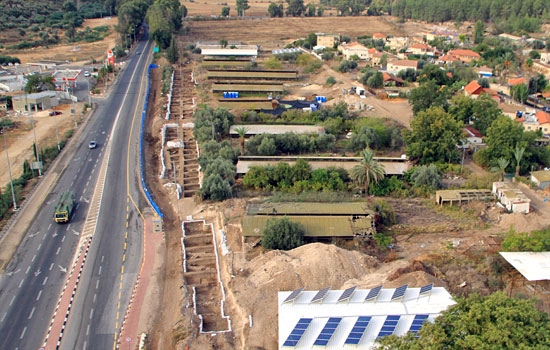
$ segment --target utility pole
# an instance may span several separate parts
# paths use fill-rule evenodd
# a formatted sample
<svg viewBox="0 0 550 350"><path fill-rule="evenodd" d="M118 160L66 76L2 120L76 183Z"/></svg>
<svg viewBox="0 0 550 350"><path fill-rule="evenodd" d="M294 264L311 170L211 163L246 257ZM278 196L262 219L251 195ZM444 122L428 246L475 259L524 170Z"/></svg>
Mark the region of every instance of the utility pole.
<svg viewBox="0 0 550 350"><path fill-rule="evenodd" d="M57 115L55 111L54 112L54 119L56 128L56 132L57 144L58 151L60 151L60 142L58 128L57 118L56 115Z"/></svg>
<svg viewBox="0 0 550 350"><path fill-rule="evenodd" d="M7 160L8 170L11 188L12 194L12 198L14 207L14 211L18 211L16 200L13 183L11 175L11 171L7 144L5 132L3 129L0 129L0 133L2 133L3 134L5 149Z"/></svg>
<svg viewBox="0 0 550 350"><path fill-rule="evenodd" d="M31 121L33 129L34 142L35 146L35 152L36 160L38 164L40 163L38 143L37 142L35 128L35 122L31 109L28 105L27 94L25 90L25 98L26 108L31 114ZM38 169L39 176L43 175L42 174L40 165L39 164Z"/></svg>

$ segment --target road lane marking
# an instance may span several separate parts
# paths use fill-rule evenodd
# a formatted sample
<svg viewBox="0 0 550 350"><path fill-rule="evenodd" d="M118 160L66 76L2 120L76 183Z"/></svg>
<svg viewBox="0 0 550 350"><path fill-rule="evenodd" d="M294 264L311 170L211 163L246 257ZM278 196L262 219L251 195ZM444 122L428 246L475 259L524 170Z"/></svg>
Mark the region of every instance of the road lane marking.
<svg viewBox="0 0 550 350"><path fill-rule="evenodd" d="M72 224L69 224L66 229L66 231L69 231L69 229L71 225Z"/></svg>
<svg viewBox="0 0 550 350"><path fill-rule="evenodd" d="M10 307L13 303L16 297L15 295L13 296L12 297L12 298L9 304Z"/></svg>
<svg viewBox="0 0 550 350"><path fill-rule="evenodd" d="M45 240L46 238L46 234L44 234L42 240Z"/></svg>
<svg viewBox="0 0 550 350"><path fill-rule="evenodd" d="M34 261L36 257L36 253L31 260L31 262L35 262Z"/></svg>
<svg viewBox="0 0 550 350"><path fill-rule="evenodd" d="M104 262L104 256L102 256L101 261L102 262Z"/></svg>
<svg viewBox="0 0 550 350"><path fill-rule="evenodd" d="M30 314L29 314L28 318L29 320L32 319L33 315L35 311L35 308L37 307L33 307Z"/></svg>
<svg viewBox="0 0 550 350"><path fill-rule="evenodd" d="M20 336L21 341L23 339L27 329L26 325L22 332Z"/></svg>
<svg viewBox="0 0 550 350"><path fill-rule="evenodd" d="M102 266L99 267L98 275L101 275L102 273Z"/></svg>
<svg viewBox="0 0 550 350"><path fill-rule="evenodd" d="M52 223L50 223L48 227L48 231L51 229L52 225Z"/></svg>
<svg viewBox="0 0 550 350"><path fill-rule="evenodd" d="M18 288L21 288L22 285L24 280L22 279L19 284Z"/></svg>
<svg viewBox="0 0 550 350"><path fill-rule="evenodd" d="M97 296L97 293L94 293L93 302L95 304Z"/></svg>
<svg viewBox="0 0 550 350"><path fill-rule="evenodd" d="M45 285L48 279L48 276L46 276L42 284L43 285Z"/></svg>
<svg viewBox="0 0 550 350"><path fill-rule="evenodd" d="M54 266L54 262L53 264L52 262L49 268L49 271L51 271Z"/></svg>
<svg viewBox="0 0 550 350"><path fill-rule="evenodd" d="M41 242L37 248L37 250L41 250L40 249L42 245L42 244Z"/></svg>
<svg viewBox="0 0 550 350"><path fill-rule="evenodd" d="M88 336L89 335L90 325L91 324L88 324L86 332L86 336ZM85 349L85 344L84 347Z"/></svg>
<svg viewBox="0 0 550 350"><path fill-rule="evenodd" d="M63 243L66 237L64 235L62 238L62 243Z"/></svg>
<svg viewBox="0 0 550 350"><path fill-rule="evenodd" d="M7 315L7 312L5 312L1 320L0 321L1 322L3 322L5 319Z"/></svg>
<svg viewBox="0 0 550 350"><path fill-rule="evenodd" d="M90 314L89 319L91 320L93 316L94 309L93 308L90 310Z"/></svg>
<svg viewBox="0 0 550 350"><path fill-rule="evenodd" d="M96 283L96 289L98 289L99 285L99 278Z"/></svg>
<svg viewBox="0 0 550 350"><path fill-rule="evenodd" d="M60 251L61 247L58 247L57 252L56 250L56 255L58 255Z"/></svg>
<svg viewBox="0 0 550 350"><path fill-rule="evenodd" d="M28 268L27 268L25 273L28 274L28 273L30 269L30 265L29 264Z"/></svg>
<svg viewBox="0 0 550 350"><path fill-rule="evenodd" d="M40 298L42 293L42 290L40 290L37 296L36 300L37 302Z"/></svg>
<svg viewBox="0 0 550 350"><path fill-rule="evenodd" d="M75 205L75 210L77 210L79 206L79 203L77 203L76 207Z"/></svg>
<svg viewBox="0 0 550 350"><path fill-rule="evenodd" d="M86 188L87 187L89 186L89 181L90 183L89 179L86 184Z"/></svg>

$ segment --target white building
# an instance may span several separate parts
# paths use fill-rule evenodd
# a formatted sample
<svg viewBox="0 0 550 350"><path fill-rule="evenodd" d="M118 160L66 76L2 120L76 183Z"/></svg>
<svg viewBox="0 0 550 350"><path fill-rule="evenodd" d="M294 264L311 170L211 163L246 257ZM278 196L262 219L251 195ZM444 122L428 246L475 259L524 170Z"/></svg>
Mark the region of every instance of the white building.
<svg viewBox="0 0 550 350"><path fill-rule="evenodd" d="M316 346L321 346L325 349L360 349L365 350L374 348L376 339L381 336L393 334L400 336L410 332L416 333L426 321L431 322L455 302L451 296L444 288L430 285L420 288L409 288L405 287L384 289L380 286L369 290L357 290L353 287L346 290L335 290L307 291L299 290L292 292L284 291L278 293L279 332L278 337L279 349L309 350Z"/></svg>
<svg viewBox="0 0 550 350"><path fill-rule="evenodd" d="M493 182L492 192L497 198L506 208L509 212L518 213L524 213L526 214L530 212L530 199L526 197L524 193L520 189L512 187L510 184L503 182Z"/></svg>

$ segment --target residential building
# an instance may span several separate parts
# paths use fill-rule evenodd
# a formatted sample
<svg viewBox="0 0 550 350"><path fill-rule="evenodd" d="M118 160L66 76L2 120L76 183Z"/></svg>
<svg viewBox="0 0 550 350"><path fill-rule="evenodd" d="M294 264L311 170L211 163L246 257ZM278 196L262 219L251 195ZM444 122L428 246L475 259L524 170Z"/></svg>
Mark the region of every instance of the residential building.
<svg viewBox="0 0 550 350"><path fill-rule="evenodd" d="M539 73L544 75L548 79L550 79L550 63L545 63L541 60L534 60L533 63L533 70Z"/></svg>
<svg viewBox="0 0 550 350"><path fill-rule="evenodd" d="M349 60L352 56L356 55L361 60L367 60L369 57L368 48L361 44L356 42L352 43L344 43L339 45L339 49L346 60Z"/></svg>
<svg viewBox="0 0 550 350"><path fill-rule="evenodd" d="M486 94L496 98L498 103L501 99L499 98L498 97L498 92L489 88L484 88L480 86L477 82L478 81L473 80L468 84L464 87L464 95L469 96L474 99L478 97L482 94Z"/></svg>
<svg viewBox="0 0 550 350"><path fill-rule="evenodd" d="M478 53L468 49L456 49L454 50L450 50L448 53L449 55L457 57L460 61L464 63L468 63L474 60L477 60L481 57Z"/></svg>
<svg viewBox="0 0 550 350"><path fill-rule="evenodd" d="M543 134L547 135L550 134L550 114L542 111L540 111L535 114L524 114L523 117L518 119L518 122L521 122L523 125L525 130L530 131L534 131L541 130Z"/></svg>
<svg viewBox="0 0 550 350"><path fill-rule="evenodd" d="M9 93L12 92L22 91L26 85L27 81L23 75L8 75L0 77L0 90L4 91Z"/></svg>
<svg viewBox="0 0 550 350"><path fill-rule="evenodd" d="M543 170L539 171L535 171L531 172L531 176L530 178L532 182L536 184L539 188L540 189L545 189L549 187L550 187L550 171L548 170Z"/></svg>
<svg viewBox="0 0 550 350"><path fill-rule="evenodd" d="M58 100L57 95L55 91L44 91L42 92L35 93L23 95L12 96L12 102L14 111L19 112L44 110L49 109L58 105Z"/></svg>
<svg viewBox="0 0 550 350"><path fill-rule="evenodd" d="M523 77L520 77L516 78L510 78L508 81L508 85L511 87L520 84L524 84L526 83L526 79Z"/></svg>
<svg viewBox="0 0 550 350"><path fill-rule="evenodd" d="M383 53L375 49L369 49L368 54L368 60L371 64L372 65L380 65L380 62L385 53Z"/></svg>
<svg viewBox="0 0 550 350"><path fill-rule="evenodd" d="M431 41L436 39L440 39L452 41L457 41L459 36L457 32L451 31L444 29L442 30L435 30L431 32L426 33L425 36L428 41Z"/></svg>
<svg viewBox="0 0 550 350"><path fill-rule="evenodd" d="M404 81L400 78L386 72L381 73L383 74L384 85L387 86L393 86L400 87L404 85Z"/></svg>
<svg viewBox="0 0 550 350"><path fill-rule="evenodd" d="M409 38L405 37L392 37L388 39L387 40L387 44L391 49L396 50L400 50L407 47L409 43Z"/></svg>
<svg viewBox="0 0 550 350"><path fill-rule="evenodd" d="M466 143L464 147L475 151L479 149L481 147L485 145L483 141L483 136L478 130L473 127L469 125L463 128L463 131L466 137Z"/></svg>
<svg viewBox="0 0 550 350"><path fill-rule="evenodd" d="M404 285L398 288L385 288L381 285L371 289L358 289L353 286L345 290L331 290L327 288L322 290L306 291L302 288L294 291L278 291L278 349L310 350L315 348L369 350L378 348L377 340L383 336L393 335L401 336L410 333L416 334L424 323L433 321L445 310L456 303L448 291L442 287L434 287L433 283L428 285L414 288Z"/></svg>
<svg viewBox="0 0 550 350"><path fill-rule="evenodd" d="M407 49L407 53L408 52L415 55L422 55L429 54L433 55L433 50L431 46L421 43L417 43L412 45Z"/></svg>
<svg viewBox="0 0 550 350"><path fill-rule="evenodd" d="M397 74L398 72L402 70L413 69L416 71L418 62L413 60L395 60L397 61L388 62L386 71L389 73L393 74Z"/></svg>
<svg viewBox="0 0 550 350"><path fill-rule="evenodd" d="M450 65L455 62L460 62L460 61L456 56L450 55L445 55L441 56L437 59L437 63L440 64L446 65Z"/></svg>
<svg viewBox="0 0 550 350"><path fill-rule="evenodd" d="M540 62L544 63L545 64L550 65L550 52L540 52Z"/></svg>
<svg viewBox="0 0 550 350"><path fill-rule="evenodd" d="M335 47L335 44L339 43L339 40L340 36L335 34L331 34L317 33L317 46L323 46L327 48L331 48Z"/></svg>
<svg viewBox="0 0 550 350"><path fill-rule="evenodd" d="M489 78L493 77L493 70L490 68L486 66L480 66L482 67L477 67L476 70L481 78Z"/></svg>
<svg viewBox="0 0 550 350"><path fill-rule="evenodd" d="M234 57L255 59L258 55L259 46L253 45L243 45L239 44L228 47L223 47L220 45L215 45L201 44L196 47L201 47L201 53L202 57Z"/></svg>
<svg viewBox="0 0 550 350"><path fill-rule="evenodd" d="M382 33L378 32L373 34L372 38L376 40L386 40L387 37L388 36Z"/></svg>
<svg viewBox="0 0 550 350"><path fill-rule="evenodd" d="M504 182L494 182L492 188L493 193L504 207L510 212L517 213L524 213L526 214L530 212L530 199L526 197L524 193L518 188L513 187L511 184Z"/></svg>

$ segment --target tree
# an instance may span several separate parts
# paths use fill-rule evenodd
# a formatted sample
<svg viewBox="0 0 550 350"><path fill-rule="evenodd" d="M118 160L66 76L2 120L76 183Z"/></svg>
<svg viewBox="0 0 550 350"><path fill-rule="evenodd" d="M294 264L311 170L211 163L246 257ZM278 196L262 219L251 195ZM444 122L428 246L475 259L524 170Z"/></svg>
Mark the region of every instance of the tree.
<svg viewBox="0 0 550 350"><path fill-rule="evenodd" d="M321 3L317 8L317 15L318 17L322 17L324 13L325 8L324 7Z"/></svg>
<svg viewBox="0 0 550 350"><path fill-rule="evenodd" d="M518 147L516 144L516 148L515 146L513 154L516 162L516 176L519 176L520 174L520 169L521 161L523 157L525 151L525 147Z"/></svg>
<svg viewBox="0 0 550 350"><path fill-rule="evenodd" d="M418 76L417 81L421 84L430 81L436 82L434 83L439 86L446 85L449 83L449 78L446 74L446 72L436 65L429 64L424 67L420 72Z"/></svg>
<svg viewBox="0 0 550 350"><path fill-rule="evenodd" d="M170 44L166 52L166 56L168 61L173 64L177 62L178 60L178 47L176 41L174 37L172 37Z"/></svg>
<svg viewBox="0 0 550 350"><path fill-rule="evenodd" d="M420 164L426 164L434 162L453 162L458 159L459 153L456 146L462 138L462 122L458 121L446 112L440 107L432 107L424 111L418 113L411 121L411 130L405 130L404 134L407 147L407 154L411 159L418 160Z"/></svg>
<svg viewBox="0 0 550 350"><path fill-rule="evenodd" d="M382 73L381 72L377 72L377 73L370 77L367 81L367 86L371 87L376 89L381 88L384 86L384 82Z"/></svg>
<svg viewBox="0 0 550 350"><path fill-rule="evenodd" d="M223 8L222 6L221 13L221 17L228 17L230 13L230 7L226 6L224 6Z"/></svg>
<svg viewBox="0 0 550 350"><path fill-rule="evenodd" d="M219 43L222 48L226 48L228 44L227 40L225 39L220 39Z"/></svg>
<svg viewBox="0 0 550 350"><path fill-rule="evenodd" d="M510 298L501 291L485 297L475 294L457 299L457 304L450 307L435 319L435 323L426 322L418 334L419 338L410 333L403 337L390 336L380 339L380 350L426 350L449 349L475 349L482 350L505 349L547 349L550 345L550 324L547 314L537 310L532 300L526 300Z"/></svg>
<svg viewBox="0 0 550 350"><path fill-rule="evenodd" d="M303 0L285 0L288 4L287 11L287 16L298 17L299 17L304 13L306 8L305 7Z"/></svg>
<svg viewBox="0 0 550 350"><path fill-rule="evenodd" d="M429 166L423 165L415 168L411 175L411 180L414 184L415 187L424 187L432 189L437 189L441 187L441 176L438 169L434 164L430 164Z"/></svg>
<svg viewBox="0 0 550 350"><path fill-rule="evenodd" d="M63 4L62 8L64 12L76 12L77 10L76 6L75 6L74 2L70 1L65 1Z"/></svg>
<svg viewBox="0 0 550 350"><path fill-rule="evenodd" d="M241 147L241 155L244 155L245 153L245 137L249 129L243 126L244 127L241 127L235 128L235 130L239 136L240 137Z"/></svg>
<svg viewBox="0 0 550 350"><path fill-rule="evenodd" d="M383 166L374 159L374 152L369 148L365 148L361 153L361 164L355 166L351 169L350 176L352 180L361 186L364 186L365 190L365 195L368 196L368 191L370 183L376 183L382 179L385 174L385 170Z"/></svg>
<svg viewBox="0 0 550 350"><path fill-rule="evenodd" d="M495 101L487 95L482 95L477 99L473 99L467 96L460 94L453 98L449 107L449 114L466 125L472 124L482 135L486 135L487 129L498 117L502 115L502 112Z"/></svg>
<svg viewBox="0 0 550 350"><path fill-rule="evenodd" d="M499 174L500 178L500 181L503 181L504 177L506 173L506 168L507 168L509 164L509 160L508 160L504 158L499 158L496 163L497 165L490 168L491 171Z"/></svg>
<svg viewBox="0 0 550 350"><path fill-rule="evenodd" d="M74 26L70 25L67 29L65 33L65 36L71 41L75 38L76 34L76 30L75 30Z"/></svg>
<svg viewBox="0 0 550 350"><path fill-rule="evenodd" d="M382 67L386 67L388 62L388 54L384 53L381 58L379 62L380 66Z"/></svg>
<svg viewBox="0 0 550 350"><path fill-rule="evenodd" d="M205 176L203 182L202 186L200 190L200 194L202 199L210 199L214 201L221 201L232 197L231 186L227 180L224 180L220 174L213 173L208 176Z"/></svg>
<svg viewBox="0 0 550 350"><path fill-rule="evenodd" d="M244 16L246 10L250 8L249 3L248 5L248 0L236 0L236 8L238 16Z"/></svg>
<svg viewBox="0 0 550 350"><path fill-rule="evenodd" d="M305 227L300 223L294 222L285 217L281 219L269 219L263 232L261 240L262 247L266 249L270 249L291 250L304 244Z"/></svg>
<svg viewBox="0 0 550 350"><path fill-rule="evenodd" d="M479 20L478 20L475 25L474 36L474 44L479 44L483 42L484 33L485 29L485 25L483 21Z"/></svg>
<svg viewBox="0 0 550 350"><path fill-rule="evenodd" d="M434 81L430 80L428 82L412 90L409 97L409 101L415 114L423 110L425 110L433 106L447 108L448 102L447 103L448 91L444 88L440 88Z"/></svg>
<svg viewBox="0 0 550 350"><path fill-rule="evenodd" d="M40 76L39 74L31 74L26 77L27 81L25 88L25 93L32 93L39 92L45 90L55 90L55 85L53 79L51 75Z"/></svg>
<svg viewBox="0 0 550 350"><path fill-rule="evenodd" d="M316 7L315 3L310 3L307 5L307 9L305 15L307 17L315 17L316 13Z"/></svg>
<svg viewBox="0 0 550 350"><path fill-rule="evenodd" d="M526 100L527 102L528 94L528 89L527 85L523 84L518 84L516 85L511 87L510 89L511 93L511 97L515 100L524 104Z"/></svg>
<svg viewBox="0 0 550 350"><path fill-rule="evenodd" d="M268 7L268 12L271 18L272 17L283 17L284 14L283 9L283 3L279 3L278 5L275 3L273 2L272 1Z"/></svg>

